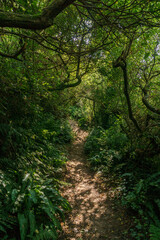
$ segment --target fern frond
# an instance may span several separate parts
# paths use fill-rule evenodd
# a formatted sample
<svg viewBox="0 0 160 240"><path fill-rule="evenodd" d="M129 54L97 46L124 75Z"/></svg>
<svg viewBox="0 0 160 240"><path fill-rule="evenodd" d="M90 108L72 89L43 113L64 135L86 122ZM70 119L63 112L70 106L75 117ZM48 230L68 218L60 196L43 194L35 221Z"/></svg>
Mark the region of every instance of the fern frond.
<svg viewBox="0 0 160 240"><path fill-rule="evenodd" d="M150 232L150 240L159 240L160 238L160 226L158 227L154 225L151 225L149 230Z"/></svg>

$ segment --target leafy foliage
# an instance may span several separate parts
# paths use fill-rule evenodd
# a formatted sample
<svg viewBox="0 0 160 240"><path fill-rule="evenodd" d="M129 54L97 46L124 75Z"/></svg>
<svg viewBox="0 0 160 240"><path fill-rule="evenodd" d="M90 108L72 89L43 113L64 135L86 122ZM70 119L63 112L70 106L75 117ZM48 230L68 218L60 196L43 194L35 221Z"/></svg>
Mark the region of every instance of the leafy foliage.
<svg viewBox="0 0 160 240"><path fill-rule="evenodd" d="M87 129L89 127L90 123L88 118L86 117L88 117L87 112L85 108L85 106L76 104L77 105L70 106L69 110L70 116L71 118L76 120L77 121L79 126L83 129Z"/></svg>
<svg viewBox="0 0 160 240"><path fill-rule="evenodd" d="M105 130L101 127L94 128L91 132L85 144L85 149L86 153L90 156L89 160L92 166L97 169L101 168L104 171L108 171L115 167L118 169L118 164L122 163L121 162L122 155L122 151L125 147L127 142L127 136L122 132L121 131L120 127L117 123L116 125L109 128L109 129Z"/></svg>
<svg viewBox="0 0 160 240"><path fill-rule="evenodd" d="M58 147L58 145L63 144L71 140L70 128L65 121L59 121L54 118L52 114L44 115L43 116L39 114L28 130L25 125L17 126L12 124L6 124L7 127L3 130L4 125L2 125L1 136L4 143L1 149L2 156L0 161L2 172L1 171L0 188L0 203L2 210L0 213L0 231L1 239L12 239L13 235L17 239L57 239L58 233L61 230L60 221L64 221L64 211L70 209L69 205L66 200L61 197L58 191L58 187L59 183L56 179L60 167L65 164L66 160L65 154Z"/></svg>
<svg viewBox="0 0 160 240"><path fill-rule="evenodd" d="M41 176L36 173L31 172L27 172L23 173L15 172L8 178L5 174L1 173L0 189L1 189L0 196L1 208L3 205L3 211L1 211L0 223L1 239L11 239L12 231L16 228L18 232L17 232L15 237L19 239L57 239L57 231L61 230L60 219L64 221L64 215L63 211L70 209L69 205L67 201L61 197L57 189L56 179L45 179Z"/></svg>
<svg viewBox="0 0 160 240"><path fill-rule="evenodd" d="M150 239L153 240L158 240L160 237L160 229L159 225L158 227L154 225L151 225L150 228Z"/></svg>
<svg viewBox="0 0 160 240"><path fill-rule="evenodd" d="M131 229L134 239L159 239L159 177L160 165L159 160L160 138L160 100L159 96L160 88L159 80L160 70L159 57L160 53L159 28L159 14L160 5L158 1L103 0L98 1L75 4L68 7L51 22L55 25L42 31L33 31L15 28L11 29L3 27L0 32L0 69L1 75L0 98L0 168L2 172L1 177L0 230L3 238L11 238L56 239L56 233L59 229L58 220L61 216L60 210L64 209L65 200L60 198L57 188L57 178L59 169L64 165L67 160L62 146L72 140L71 130L66 120L68 115L77 120L80 126L84 128L92 127L92 129L85 145L85 150L93 168L102 170L106 176L109 173L116 174L121 181L121 195L123 204L136 214L135 229ZM0 15L10 18L10 14L21 14L22 18L29 14L36 16L45 8L52 1L35 1L15 0L11 1L0 1ZM40 218L41 214L47 218L45 222ZM52 206L55 198L57 210ZM51 177L55 182L46 182ZM1 20L0 26L5 21ZM24 180L27 175L29 180ZM7 200L3 199L4 193Z"/></svg>
<svg viewBox="0 0 160 240"><path fill-rule="evenodd" d="M3 77L2 83L0 91L2 96L0 108L0 154L1 152L0 163L1 172L0 181L0 239L57 239L58 233L61 229L60 222L64 221L64 212L70 209L68 202L62 198L58 190L60 183L58 179L59 171L67 160L63 145L70 142L72 138L71 130L64 114L58 117L59 113L59 106L54 105L48 110L55 96L51 98L42 93L44 91L38 87L33 74L30 79L28 74L24 77L21 73L21 66L11 61L6 61L6 68L2 71ZM13 79L13 84L9 81L13 73L12 70L7 72L7 68L12 69L13 65L17 66ZM31 90L30 81L32 81L32 92Z"/></svg>
<svg viewBox="0 0 160 240"><path fill-rule="evenodd" d="M130 145L130 142L127 137L124 133L122 129L120 131L119 125L115 124L105 131L102 127L97 127L93 130L91 132L86 142L85 147L86 152L89 156L88 155L88 160L93 168L96 170L102 170L104 177L111 174L119 178L119 182L120 184L119 188L121 191L119 197L121 198L121 202L132 214L136 216L133 220L135 226L129 230L132 238L138 240L151 238L155 239L159 239L159 231L160 221L159 217L160 209L160 201L159 203L160 195L160 189L159 185L160 177L160 173L156 172L158 164L158 158L155 156L152 160L142 155L143 147L141 151L133 150L133 145ZM135 143L135 147L139 144Z"/></svg>

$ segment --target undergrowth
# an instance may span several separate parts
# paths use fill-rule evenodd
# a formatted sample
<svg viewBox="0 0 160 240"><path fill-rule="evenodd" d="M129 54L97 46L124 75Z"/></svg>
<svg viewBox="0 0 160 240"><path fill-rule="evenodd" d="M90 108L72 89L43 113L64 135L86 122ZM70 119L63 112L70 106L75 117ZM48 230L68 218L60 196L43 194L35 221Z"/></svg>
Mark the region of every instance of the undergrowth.
<svg viewBox="0 0 160 240"><path fill-rule="evenodd" d="M1 239L19 239L23 240L28 239L57 239L58 235L57 231L61 229L60 221L64 221L64 215L63 211L70 209L68 202L63 198L60 195L57 188L57 181L53 178L43 177L40 173L25 171L27 172L18 172L10 173L9 176L1 172L0 183L0 205L1 209L0 214L0 232Z"/></svg>
<svg viewBox="0 0 160 240"><path fill-rule="evenodd" d="M89 118L89 115L87 115L87 110L86 112L85 106L81 106L77 104L76 105L70 106L69 110L70 118L76 120L80 128L85 130L88 129L88 128L90 124L90 122L88 118Z"/></svg>
<svg viewBox="0 0 160 240"><path fill-rule="evenodd" d="M70 210L69 203L60 195L59 190L60 181L58 179L58 173L60 168L64 165L67 160L64 148L64 144L69 142L72 138L71 130L66 120L60 120L50 113L45 113L43 112L36 115L34 119L30 119L27 117L26 121L20 122L19 120L2 123L0 125L0 153L1 151L0 165L0 239L7 240L47 239L57 239L58 233L61 229L60 221L64 221L64 211Z"/></svg>
<svg viewBox="0 0 160 240"><path fill-rule="evenodd" d="M102 171L104 177L113 176L119 179L119 186L120 192L118 198L123 206L127 208L132 218L132 226L130 229L130 239L141 240L159 240L160 238L160 197L160 174L159 155L155 154L149 149L145 150L145 145L143 146L140 139L136 139L135 142L131 142L126 135L120 128L119 124L116 124L106 130L101 127L95 127L90 133L85 144L85 150L88 155L88 160L92 168L97 171ZM137 149L137 145L141 146L141 150ZM145 142L144 138L142 142Z"/></svg>

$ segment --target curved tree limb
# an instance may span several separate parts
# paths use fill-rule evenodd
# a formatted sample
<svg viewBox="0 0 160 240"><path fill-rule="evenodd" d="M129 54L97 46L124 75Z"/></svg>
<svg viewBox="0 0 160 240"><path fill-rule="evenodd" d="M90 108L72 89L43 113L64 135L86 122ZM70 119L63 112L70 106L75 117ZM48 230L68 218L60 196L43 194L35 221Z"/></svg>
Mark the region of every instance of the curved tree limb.
<svg viewBox="0 0 160 240"><path fill-rule="evenodd" d="M25 29L38 30L45 29L53 25L53 21L56 16L60 13L68 6L74 2L76 0L53 0L53 1L48 7L44 8L41 14L37 14L29 15L19 14L8 12L0 11L0 27L4 27L21 28Z"/></svg>
<svg viewBox="0 0 160 240"><path fill-rule="evenodd" d="M7 58L11 58L19 61L23 61L17 57L24 52L26 48L26 43L24 43L22 47L20 47L22 48L18 50L18 51L11 55L12 54L8 54L1 52L0 51L0 56Z"/></svg>
<svg viewBox="0 0 160 240"><path fill-rule="evenodd" d="M80 70L80 56L79 54L78 59L76 74L76 77L77 81L73 83L69 83L67 84L65 83L70 81L69 77L70 79L70 75L68 72L68 77L62 84L61 83L59 87L55 88L48 89L48 91L54 91L59 90L57 91L63 90L67 88L75 87L79 85L82 81L81 77L83 76L79 74Z"/></svg>
<svg viewBox="0 0 160 240"><path fill-rule="evenodd" d="M151 79L159 75L160 73L160 71L153 71L154 68L156 64L157 48L159 43L159 39L158 38L156 45L154 49L153 58L153 63L151 65L150 70L148 76L145 71L148 67L147 65L143 72L144 76L144 78L146 82L145 86L143 88L140 84L140 87L143 93L142 101L143 103L146 107L146 108L152 112L157 114L160 115L160 109L157 108L153 106L149 103L149 94L148 96L149 87Z"/></svg>
<svg viewBox="0 0 160 240"><path fill-rule="evenodd" d="M143 98L142 96L142 101L143 103L146 107L148 109L152 112L157 114L160 115L160 109L158 109L152 106L148 101L148 95L146 90L144 89L142 89L142 90L144 94Z"/></svg>
<svg viewBox="0 0 160 240"><path fill-rule="evenodd" d="M81 77L79 73L80 69L80 54L78 57L77 69L76 72L76 77L77 81L73 83L67 84L64 83L59 86L59 87L55 89L51 89L52 91L55 90L64 90L64 89L78 86L82 81ZM70 80L68 79L67 79L68 81Z"/></svg>
<svg viewBox="0 0 160 240"><path fill-rule="evenodd" d="M129 55L130 46L131 48L131 43L130 41L128 48L125 49L122 53L120 57L113 63L113 67L118 68L116 67L121 67L122 71L123 71L124 85L124 94L126 98L128 107L128 111L130 120L131 120L136 128L140 133L142 132L140 128L138 123L133 114L131 102L128 89L128 80L127 65L126 60L128 53Z"/></svg>
<svg viewBox="0 0 160 240"><path fill-rule="evenodd" d="M77 62L76 77L77 81L73 83L65 84L65 82L69 82L70 73L69 75L68 70L67 73L68 77L58 88L54 89L51 90L63 90L67 88L74 87L78 86L82 81L82 78L80 78L84 75L82 73L80 76L80 69L81 53L81 49L84 38L84 36L82 36L80 42L78 50L78 57ZM66 69L66 66L65 67Z"/></svg>

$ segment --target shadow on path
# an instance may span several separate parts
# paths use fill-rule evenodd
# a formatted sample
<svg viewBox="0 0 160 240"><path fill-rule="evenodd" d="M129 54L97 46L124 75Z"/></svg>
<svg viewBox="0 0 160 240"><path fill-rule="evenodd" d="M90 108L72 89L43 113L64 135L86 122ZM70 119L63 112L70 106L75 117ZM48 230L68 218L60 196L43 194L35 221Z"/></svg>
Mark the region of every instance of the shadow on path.
<svg viewBox="0 0 160 240"><path fill-rule="evenodd" d="M58 240L124 240L123 233L127 228L127 221L123 215L123 211L115 210L113 201L107 197L107 192L99 186L101 185L98 175L94 173L90 169L86 162L86 157L83 151L84 143L87 133L83 131L78 129L77 125L74 122L74 131L77 132L77 138L71 146L69 150L69 160L67 164L67 171L64 180L69 184L62 188L62 195L71 203L72 211L66 217L66 223L62 227L63 231Z"/></svg>

